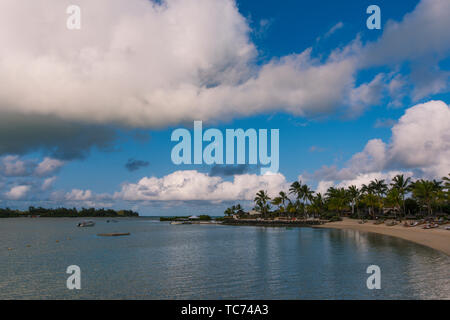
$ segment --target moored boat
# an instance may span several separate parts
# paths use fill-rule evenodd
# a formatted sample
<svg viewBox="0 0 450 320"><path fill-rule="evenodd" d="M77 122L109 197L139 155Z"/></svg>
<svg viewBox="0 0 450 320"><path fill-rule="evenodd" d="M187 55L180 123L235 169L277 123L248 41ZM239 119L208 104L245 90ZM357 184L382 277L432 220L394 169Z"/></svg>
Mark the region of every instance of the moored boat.
<svg viewBox="0 0 450 320"><path fill-rule="evenodd" d="M192 222L191 221L183 220L176 220L169 223L172 225L179 225L188 224L192 224Z"/></svg>
<svg viewBox="0 0 450 320"><path fill-rule="evenodd" d="M93 221L83 221L77 224L79 225L76 226L81 227L91 227L95 226L95 222Z"/></svg>

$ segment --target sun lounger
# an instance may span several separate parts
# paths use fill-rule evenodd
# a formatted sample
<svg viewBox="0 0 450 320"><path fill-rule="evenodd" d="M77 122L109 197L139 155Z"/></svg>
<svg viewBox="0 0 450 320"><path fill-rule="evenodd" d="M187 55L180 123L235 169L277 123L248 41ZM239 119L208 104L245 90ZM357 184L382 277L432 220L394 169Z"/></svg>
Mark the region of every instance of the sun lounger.
<svg viewBox="0 0 450 320"><path fill-rule="evenodd" d="M394 221L386 223L387 226L394 226L398 224L397 222Z"/></svg>

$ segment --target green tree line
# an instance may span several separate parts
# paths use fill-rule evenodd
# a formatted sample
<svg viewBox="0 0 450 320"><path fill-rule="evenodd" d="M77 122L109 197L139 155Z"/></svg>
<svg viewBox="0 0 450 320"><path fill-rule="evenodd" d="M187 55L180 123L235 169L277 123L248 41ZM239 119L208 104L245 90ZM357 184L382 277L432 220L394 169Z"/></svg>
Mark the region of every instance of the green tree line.
<svg viewBox="0 0 450 320"><path fill-rule="evenodd" d="M389 214L398 217L405 217L409 215L422 216L431 216L436 213L450 214L450 174L440 180L429 180L421 179L414 181L409 177L399 174L393 178L388 185L385 180L374 180L367 184L363 184L359 189L353 185L346 188L342 187L330 187L323 195L314 191L307 185L299 181L292 183L288 191L280 191L277 196L270 198L266 190L259 190L254 199L255 206L253 209L265 216L310 217L339 217L345 213L355 218L368 217L374 218L378 215ZM234 205L224 211L226 216L246 214L240 205Z"/></svg>
<svg viewBox="0 0 450 320"><path fill-rule="evenodd" d="M130 210L121 210L117 211L112 209L105 209L87 208L83 208L79 210L75 208L57 208L53 209L38 207L29 207L28 210L23 211L19 210L13 210L8 208L0 209L0 218L13 217L25 217L29 216L52 217L136 217L140 215L138 213Z"/></svg>

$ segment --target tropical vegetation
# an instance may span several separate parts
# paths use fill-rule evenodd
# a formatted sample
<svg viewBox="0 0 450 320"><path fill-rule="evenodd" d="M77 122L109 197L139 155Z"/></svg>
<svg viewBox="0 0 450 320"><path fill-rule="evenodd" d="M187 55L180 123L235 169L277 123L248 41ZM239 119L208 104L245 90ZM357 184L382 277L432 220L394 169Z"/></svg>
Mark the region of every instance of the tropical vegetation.
<svg viewBox="0 0 450 320"><path fill-rule="evenodd" d="M50 209L39 207L37 208L33 207L29 207L28 210L20 211L22 210L13 210L8 208L0 209L0 218L13 217L81 217L136 217L140 215L138 213L130 210L121 210L117 211L112 209L105 209L87 208L83 208L79 210L75 208L58 208Z"/></svg>
<svg viewBox="0 0 450 320"><path fill-rule="evenodd" d="M356 218L375 218L379 216L386 216L398 218L411 217L425 217L437 214L450 215L450 174L441 181L420 179L413 181L410 177L400 174L392 179L389 184L384 180L375 179L367 184L363 184L360 188L354 185L346 187L330 187L324 195L311 190L309 186L299 181L294 182L290 185L289 190L281 191L275 197L270 198L267 191L259 190L254 199L254 209L261 217L318 218L338 219L344 215ZM233 216L248 217L249 213L245 212L239 203L225 210L225 215L229 217Z"/></svg>

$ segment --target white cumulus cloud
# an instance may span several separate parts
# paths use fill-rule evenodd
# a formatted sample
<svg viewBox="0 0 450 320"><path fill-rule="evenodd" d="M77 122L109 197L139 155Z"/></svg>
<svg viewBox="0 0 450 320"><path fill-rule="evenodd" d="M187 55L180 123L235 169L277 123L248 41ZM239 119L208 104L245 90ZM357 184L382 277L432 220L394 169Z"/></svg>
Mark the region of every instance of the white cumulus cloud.
<svg viewBox="0 0 450 320"><path fill-rule="evenodd" d="M375 178L388 179L400 171L407 173L415 172L415 176L429 178L440 178L450 173L450 106L441 101L431 101L416 105L406 110L404 115L393 126L391 140L387 143L379 139L371 139L361 152L354 154L344 167L340 169L326 166L315 172L313 176L323 182L338 181L343 181L343 185L364 183Z"/></svg>
<svg viewBox="0 0 450 320"><path fill-rule="evenodd" d="M100 123L116 123L135 126L158 126L196 119L219 119L225 115L246 115L262 111L281 108L297 114L327 111L337 106L352 83L353 61L336 61L321 63L312 59L309 50L273 61L258 69L253 61L257 54L256 48L249 38L250 28L232 0L167 0L160 3L138 0L81 0L77 2L82 12L82 29L75 31L67 30L65 10L70 1L50 0L3 0L0 5L0 12L8 14L0 18L0 37L3 42L0 54L0 102L2 110L24 114L54 115L62 119Z"/></svg>
<svg viewBox="0 0 450 320"><path fill-rule="evenodd" d="M93 195L91 190L86 190L74 189L69 192L65 194L65 200L70 201L86 201L92 199Z"/></svg>
<svg viewBox="0 0 450 320"><path fill-rule="evenodd" d="M54 173L58 170L64 165L64 161L59 160L46 157L37 166L35 170L35 174L39 176L46 176L50 175Z"/></svg>
<svg viewBox="0 0 450 320"><path fill-rule="evenodd" d="M25 176L29 174L30 162L26 161L15 155L11 155L0 158L0 174L8 177L12 177Z"/></svg>
<svg viewBox="0 0 450 320"><path fill-rule="evenodd" d="M220 177L213 177L203 173L193 170L186 170L184 171L176 171L170 174L160 178L154 177L144 177L136 183L128 183L123 185L121 191L115 193L114 198L118 199L135 201L140 200L197 200L214 201L237 200L253 200L257 191L262 190L267 190L270 196L274 196L281 190L287 190L289 185L281 173L260 175L251 174L235 175L232 181L225 180Z"/></svg>
<svg viewBox="0 0 450 320"><path fill-rule="evenodd" d="M431 101L426 103L417 105L407 110L396 125L392 127L392 140L388 152L389 160L395 165L410 168L419 168L425 175L433 177L439 177L446 176L450 171L450 107L445 103L441 101Z"/></svg>
<svg viewBox="0 0 450 320"><path fill-rule="evenodd" d="M27 194L31 188L30 186L26 185L22 185L18 186L15 186L10 189L11 190L5 193L6 198L10 199L11 200L20 200L24 198Z"/></svg>
<svg viewBox="0 0 450 320"><path fill-rule="evenodd" d="M422 0L416 8L399 22L388 22L379 40L364 45L358 37L345 48L334 50L330 56L313 56L311 48L300 48L293 54L275 58L263 64L258 64L258 50L251 40L249 23L240 13L234 0L78 0L76 4L81 8L81 30L66 29L66 8L74 2L67 0L1 0L0 5L0 38L2 42L0 53L0 119L9 127L0 133L0 153L25 153L40 147L55 151L60 157L71 158L78 156L93 145L106 146L112 138L113 133L98 131L111 125L153 128L183 123L194 120L222 120L272 111L288 112L300 116L329 114L347 105L354 116L369 106L379 103L386 91L398 98L399 78L403 82L411 80L421 88L414 88L414 97L445 91L448 74L440 72L438 63L449 53L449 0ZM408 60L414 62L411 77L377 75L367 83L357 83L358 72L376 65L396 65ZM434 81L419 82L431 71ZM338 23L329 32L337 31L344 24ZM11 130L19 131L11 143ZM425 71L417 70L416 65L426 65ZM94 126L88 135L84 126Z"/></svg>
<svg viewBox="0 0 450 320"><path fill-rule="evenodd" d="M197 119L207 120L250 115L271 110L287 111L297 115L306 115L332 112L349 101L353 103L373 104L379 102L382 77L377 77L371 82L354 88L356 71L360 68L437 54L445 55L448 51L448 0L424 0L400 22L390 22L379 41L366 45L351 45L326 59L313 59L310 49L299 50L299 54L288 55L259 66L255 62L258 53L249 36L251 31L247 21L239 12L234 0L167 0L160 2L137 0L78 0L82 15L82 30L67 30L66 25L68 0L3 0L0 4L0 36L2 43L0 54L0 103L2 112L29 115L50 115L66 120L105 124L116 123L123 125L153 127L164 126ZM417 42L417 31L424 38ZM337 24L334 31L343 25Z"/></svg>

